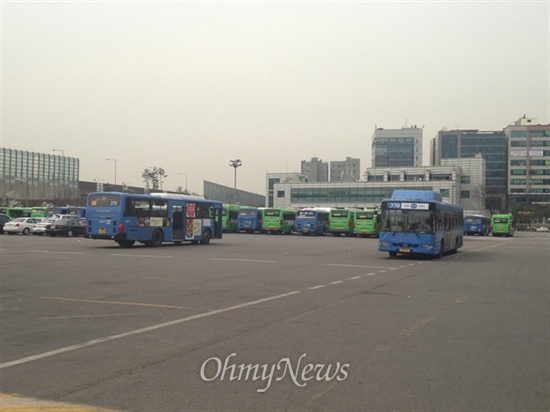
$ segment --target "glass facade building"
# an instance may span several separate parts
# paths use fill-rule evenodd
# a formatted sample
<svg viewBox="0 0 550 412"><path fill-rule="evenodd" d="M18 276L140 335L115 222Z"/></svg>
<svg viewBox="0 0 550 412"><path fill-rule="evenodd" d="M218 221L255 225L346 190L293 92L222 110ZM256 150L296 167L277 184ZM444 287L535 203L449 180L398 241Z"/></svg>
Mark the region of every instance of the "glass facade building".
<svg viewBox="0 0 550 412"><path fill-rule="evenodd" d="M536 119L529 119L524 116L504 130L508 138L509 160L510 158L508 178L510 200L511 204L550 204L550 125L538 125Z"/></svg>
<svg viewBox="0 0 550 412"><path fill-rule="evenodd" d="M410 128L394 129L387 129L377 128L374 133L372 147L372 163L373 167L417 167L422 165L422 128L418 128L414 126Z"/></svg>
<svg viewBox="0 0 550 412"><path fill-rule="evenodd" d="M19 197L31 200L78 199L79 175L79 158L25 151L6 148L0 148L0 195L4 200L11 193L25 192Z"/></svg>
<svg viewBox="0 0 550 412"><path fill-rule="evenodd" d="M490 208L495 209L501 209L505 208L506 196L508 192L507 188L508 162L508 140L504 131L455 130L451 131L440 131L432 144L435 149L432 153L431 165L440 165L442 160L447 159L455 159L472 158L478 154L482 155L486 162L485 177L486 199Z"/></svg>

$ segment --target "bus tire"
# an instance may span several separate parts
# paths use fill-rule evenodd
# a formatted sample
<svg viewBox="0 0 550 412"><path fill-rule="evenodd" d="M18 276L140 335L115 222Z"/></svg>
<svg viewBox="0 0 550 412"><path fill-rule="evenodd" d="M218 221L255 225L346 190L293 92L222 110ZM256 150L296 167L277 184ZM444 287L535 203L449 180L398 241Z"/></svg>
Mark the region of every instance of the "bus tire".
<svg viewBox="0 0 550 412"><path fill-rule="evenodd" d="M209 229L206 229L204 232L202 240L201 239L200 243L206 245L210 243L211 237L211 233Z"/></svg>
<svg viewBox="0 0 550 412"><path fill-rule="evenodd" d="M442 258L444 254L444 242L442 239L440 246L440 250L437 256L438 258Z"/></svg>
<svg viewBox="0 0 550 412"><path fill-rule="evenodd" d="M397 252L393 251L390 251L388 252L390 257L395 257L397 256Z"/></svg>
<svg viewBox="0 0 550 412"><path fill-rule="evenodd" d="M149 243L149 245L153 247L157 247L161 245L164 239L163 233L161 230L157 229L153 231L152 235L151 240Z"/></svg>
<svg viewBox="0 0 550 412"><path fill-rule="evenodd" d="M135 242L136 241L126 240L119 240L121 241L117 241L118 245L124 248L128 248L133 246Z"/></svg>

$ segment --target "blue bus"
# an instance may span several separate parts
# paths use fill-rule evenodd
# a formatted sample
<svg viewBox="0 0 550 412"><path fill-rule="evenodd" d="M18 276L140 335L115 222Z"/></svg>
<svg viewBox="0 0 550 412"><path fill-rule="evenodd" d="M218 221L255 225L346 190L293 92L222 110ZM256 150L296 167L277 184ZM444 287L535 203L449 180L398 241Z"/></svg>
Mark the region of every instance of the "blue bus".
<svg viewBox="0 0 550 412"><path fill-rule="evenodd" d="M455 205L442 202L441 195L437 192L429 190L395 190L391 199L382 201L381 210L381 227L379 237L379 251L387 251L391 257L395 257L398 253L407 254L430 255L440 257L448 251L455 253L463 244L463 209Z"/></svg>
<svg viewBox="0 0 550 412"><path fill-rule="evenodd" d="M66 207L66 214L76 215L80 217L85 218L86 216L86 207L71 206L67 206L69 207Z"/></svg>
<svg viewBox="0 0 550 412"><path fill-rule="evenodd" d="M487 236L490 234L491 218L481 215L465 215L464 218L464 235L478 235Z"/></svg>
<svg viewBox="0 0 550 412"><path fill-rule="evenodd" d="M165 242L180 244L184 241L196 243L208 244L211 239L222 239L222 203L205 199L200 197L170 194L161 194L141 195L117 192L96 192L89 194L87 199L86 218L87 227L85 236L94 239L106 239L113 240L123 247L131 247L137 242L150 246L158 246Z"/></svg>
<svg viewBox="0 0 550 412"><path fill-rule="evenodd" d="M262 219L261 209L254 207L241 207L238 212L237 225L237 231L244 231L248 233L253 233L257 231L261 231L261 227Z"/></svg>
<svg viewBox="0 0 550 412"><path fill-rule="evenodd" d="M323 235L329 231L329 218L330 208L306 208L298 211L297 210L295 224L295 231L304 235L314 234L317 235Z"/></svg>

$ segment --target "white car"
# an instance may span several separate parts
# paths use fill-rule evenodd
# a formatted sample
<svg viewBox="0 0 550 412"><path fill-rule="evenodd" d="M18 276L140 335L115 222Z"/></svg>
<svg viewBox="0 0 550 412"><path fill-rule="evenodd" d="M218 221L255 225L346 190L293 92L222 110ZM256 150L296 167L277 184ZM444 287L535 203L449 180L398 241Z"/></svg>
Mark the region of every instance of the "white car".
<svg viewBox="0 0 550 412"><path fill-rule="evenodd" d="M550 229L548 227L542 226L537 228L536 227L536 232L550 232Z"/></svg>
<svg viewBox="0 0 550 412"><path fill-rule="evenodd" d="M16 218L6 223L3 228L4 232L10 235L20 233L24 235L28 235L40 220L41 219L35 218L26 218L20 217L22 218Z"/></svg>
<svg viewBox="0 0 550 412"><path fill-rule="evenodd" d="M50 227L50 225L56 221L56 219L52 218L43 218L38 222L32 230L32 234L37 235L44 235L46 229Z"/></svg>

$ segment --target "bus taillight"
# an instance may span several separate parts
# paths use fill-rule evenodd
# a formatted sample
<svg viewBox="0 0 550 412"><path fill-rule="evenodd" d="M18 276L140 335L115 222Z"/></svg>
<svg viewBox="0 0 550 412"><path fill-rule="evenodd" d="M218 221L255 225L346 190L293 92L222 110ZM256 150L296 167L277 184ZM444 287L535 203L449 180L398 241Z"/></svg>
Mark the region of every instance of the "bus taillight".
<svg viewBox="0 0 550 412"><path fill-rule="evenodd" d="M121 223L119 223L117 229L117 233L123 233L124 231L124 225Z"/></svg>

